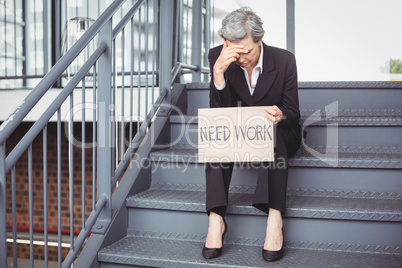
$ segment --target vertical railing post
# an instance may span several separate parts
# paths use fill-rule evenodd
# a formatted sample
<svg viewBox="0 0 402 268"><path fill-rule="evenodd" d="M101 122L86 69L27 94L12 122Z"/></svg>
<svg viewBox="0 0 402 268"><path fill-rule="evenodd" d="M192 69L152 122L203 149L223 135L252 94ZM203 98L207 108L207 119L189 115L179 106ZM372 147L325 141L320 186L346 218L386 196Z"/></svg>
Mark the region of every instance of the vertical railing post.
<svg viewBox="0 0 402 268"><path fill-rule="evenodd" d="M104 194L107 198L107 202L100 214L98 220L93 229L92 232L104 233L106 230L111 219L111 195L112 163L112 141L111 128L112 116L111 111L114 109L111 107L112 101L111 99L112 89L112 20L109 20L104 26L100 32L98 42L105 42L109 45L100 58L99 61L98 76L98 86L99 84L97 107L98 107L97 146L97 200Z"/></svg>
<svg viewBox="0 0 402 268"><path fill-rule="evenodd" d="M52 52L49 48L49 43L48 45L49 39L49 22L48 24L49 18L49 5L48 0L43 0L43 46L44 66L43 73L46 74L49 70L49 60L51 57Z"/></svg>
<svg viewBox="0 0 402 268"><path fill-rule="evenodd" d="M209 66L208 53L210 49L211 45L211 0L205 0L205 9L206 9L204 25L204 45L205 51L203 59L203 65L201 66ZM204 74L204 81L208 81L209 79L209 74Z"/></svg>
<svg viewBox="0 0 402 268"><path fill-rule="evenodd" d="M287 48L290 52L295 53L295 0L287 0L286 5L287 29Z"/></svg>
<svg viewBox="0 0 402 268"><path fill-rule="evenodd" d="M193 72L192 78L193 82L201 82L201 71L202 37L202 0L193 0L192 11L192 43L191 64L197 66L199 70Z"/></svg>
<svg viewBox="0 0 402 268"><path fill-rule="evenodd" d="M5 160L5 143L0 145L0 267L8 267L7 264L7 223L6 216L7 218L6 207L6 183Z"/></svg>
<svg viewBox="0 0 402 268"><path fill-rule="evenodd" d="M169 104L170 102L171 75L173 56L173 26L174 4L174 0L164 0L160 2L160 28L159 51L159 61L160 65L159 69L159 80L160 92L165 89L169 91L166 100Z"/></svg>
<svg viewBox="0 0 402 268"><path fill-rule="evenodd" d="M178 62L182 63L183 62L183 58L184 42L183 44L184 36L184 24L183 20L184 16L183 7L184 9L184 4L183 0L177 0L176 5L177 5L175 15L176 15L175 24L175 33L176 39L175 37L174 55L173 60L174 58L174 65ZM181 73L180 71L176 77L175 82L181 83Z"/></svg>
<svg viewBox="0 0 402 268"><path fill-rule="evenodd" d="M22 73L25 77L29 74L28 71L28 67L30 63L30 58L28 54L28 43L30 39L29 31L29 27L30 23L28 23L28 19L29 1L27 0L23 0L22 3L22 14L24 23L23 46L22 51L23 49L23 55L24 59L22 63ZM23 77L23 87L27 87L27 79Z"/></svg>
<svg viewBox="0 0 402 268"><path fill-rule="evenodd" d="M53 24L51 32L52 38L52 54L51 66L52 66L58 61L60 57L61 43L61 0L53 0L52 9L52 13L56 15L52 17L52 24ZM62 87L62 83L60 77L55 84L56 88L60 88Z"/></svg>

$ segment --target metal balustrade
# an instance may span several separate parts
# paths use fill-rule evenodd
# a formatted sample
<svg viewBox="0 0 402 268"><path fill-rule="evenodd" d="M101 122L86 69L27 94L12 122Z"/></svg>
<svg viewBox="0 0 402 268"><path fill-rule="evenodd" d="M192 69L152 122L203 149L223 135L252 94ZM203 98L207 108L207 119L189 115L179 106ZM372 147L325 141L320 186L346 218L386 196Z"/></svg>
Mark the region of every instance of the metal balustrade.
<svg viewBox="0 0 402 268"><path fill-rule="evenodd" d="M48 267L48 244L49 240L48 223L48 176L49 172L57 173L57 213L58 267L70 267L81 250L90 233L104 234L112 218L111 200L113 188L117 186L132 156L140 144L160 106L170 104L170 92L173 81L181 81L180 74L192 72L194 80L200 81L201 73L208 73L208 68L202 67L201 53L209 50L209 16L210 2L193 0L191 3L178 0L138 0L128 9L121 10L125 0L115 0L49 71L20 105L0 127L0 267L7 267L7 257L13 255L13 267L17 267L17 244L18 232L17 227L16 164L27 150L28 157L29 217L30 264L34 267L35 218L33 181L38 179L33 170L33 160L41 157L43 164L43 212L45 267ZM6 148L7 141L30 111L35 108L43 97L94 39L98 39L96 48L58 94L14 148ZM68 199L62 197L62 160L63 110L67 106L66 133L68 142ZM57 140L57 170L50 170L48 163L48 124L52 118L56 118ZM87 149L92 153L92 211L88 216L85 212ZM70 251L63 261L62 250L62 205L69 202L69 235ZM192 63L183 62L183 44L182 40L192 38ZM10 198L6 189L8 179L11 183L12 227L7 229L7 203ZM173 15L192 10L192 29L184 28L183 17ZM75 151L78 145L81 152L81 173L74 169ZM36 152L32 142L40 136L43 141L43 153ZM74 198L78 194L82 195L81 212L76 214ZM81 124L81 141L77 141L73 131L77 121ZM12 232L12 252L7 252L7 231ZM128 10L114 27L113 15ZM82 180L81 193L74 192L74 184L77 179ZM74 227L77 218L81 223L81 229L78 234ZM92 141L86 141L87 131L92 131ZM86 128L86 121L92 122L92 130ZM202 19L207 27L203 29L206 34L202 37ZM134 136L136 125L138 130ZM193 37L186 37L192 33ZM174 25L180 26L177 30Z"/></svg>

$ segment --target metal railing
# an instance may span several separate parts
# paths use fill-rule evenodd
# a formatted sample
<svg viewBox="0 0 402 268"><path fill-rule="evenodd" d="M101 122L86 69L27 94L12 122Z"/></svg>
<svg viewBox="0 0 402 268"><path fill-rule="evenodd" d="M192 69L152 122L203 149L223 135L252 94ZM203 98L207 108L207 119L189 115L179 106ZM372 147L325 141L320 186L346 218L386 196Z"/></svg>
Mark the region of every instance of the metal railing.
<svg viewBox="0 0 402 268"><path fill-rule="evenodd" d="M57 174L57 225L58 263L59 267L69 267L79 253L95 224L97 233L104 233L110 223L112 215L111 204L112 191L126 169L132 155L138 147L160 104L170 104L170 92L173 81L181 80L180 75L191 71L194 81L199 81L202 72L207 73L209 69L201 66L201 43L206 51L210 48L201 35L202 15L204 13L204 25L209 25L205 10L210 8L209 1L194 0L190 3L177 0L137 0L113 28L113 15L120 11L125 0L115 0L50 70L7 120L0 127L0 267L7 267L7 257L13 256L13 267L17 267L17 196L16 191L17 163L27 150L29 210L29 226L30 264L34 267L34 243L35 239L34 224L38 223L34 216L37 212L34 208L34 180L43 179L43 230L45 267L48 267L48 205L48 176L50 172ZM93 52L51 103L46 104L47 108L13 148L6 148L7 142L28 113L40 104L43 97L80 54L96 37L98 44ZM56 170L50 170L49 161L48 125L52 118L56 120L57 151ZM65 132L68 143L68 200L62 198L62 188L65 174L62 170L63 115L66 119ZM69 238L70 250L66 257L62 256L62 205L69 202ZM88 216L85 212L85 200L88 158L92 158L92 211ZM191 64L181 62L184 48L180 40L192 33L192 44L198 43L196 51L193 44ZM182 16L177 16L185 9L193 10L192 28L183 28ZM77 204L74 189L77 180L81 181L81 215L77 215L74 208ZM40 157L43 165L40 178L34 171L33 161ZM42 135L43 146L40 152L35 152L34 140ZM7 223L10 224L12 252L7 251ZM81 128L80 142L74 135L74 128L78 124ZM81 158L81 173L75 167L78 150ZM87 131L92 131L92 141L86 141ZM77 218L81 224L80 231L75 230ZM92 122L92 130L86 129L86 122ZM7 207L10 198L7 193L11 194L11 209ZM7 217L7 209L11 210L12 215ZM11 189L6 188L8 180ZM180 25L179 29L175 29L174 25ZM135 136L135 125L138 130ZM136 57L138 66L134 64ZM203 30L210 32L209 28Z"/></svg>

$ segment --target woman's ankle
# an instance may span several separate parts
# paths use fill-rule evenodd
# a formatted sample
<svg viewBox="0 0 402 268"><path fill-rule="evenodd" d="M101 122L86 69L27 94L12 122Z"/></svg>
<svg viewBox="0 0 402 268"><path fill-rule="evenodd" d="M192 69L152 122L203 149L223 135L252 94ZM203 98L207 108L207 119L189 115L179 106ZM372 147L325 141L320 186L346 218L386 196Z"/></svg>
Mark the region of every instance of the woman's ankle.
<svg viewBox="0 0 402 268"><path fill-rule="evenodd" d="M213 212L211 212L209 216L209 223L208 232L206 240L206 247L211 248L218 248L222 246L222 236L225 230L225 228L224 219L219 215Z"/></svg>

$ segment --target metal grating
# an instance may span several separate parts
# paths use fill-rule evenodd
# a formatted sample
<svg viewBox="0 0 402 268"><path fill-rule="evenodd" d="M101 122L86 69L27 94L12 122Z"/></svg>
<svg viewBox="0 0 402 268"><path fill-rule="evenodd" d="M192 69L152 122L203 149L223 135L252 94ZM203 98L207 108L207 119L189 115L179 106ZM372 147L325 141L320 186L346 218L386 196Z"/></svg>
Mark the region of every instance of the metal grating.
<svg viewBox="0 0 402 268"><path fill-rule="evenodd" d="M325 111L325 117L308 117L318 110L316 109L301 109L301 119L300 121L302 125L308 120L312 123L308 126L326 126L330 124L338 124L338 126L389 126L402 126L402 109L397 110L393 109L342 109L334 111ZM185 124L194 125L198 124L198 115L172 115L170 118L170 123L179 124Z"/></svg>
<svg viewBox="0 0 402 268"><path fill-rule="evenodd" d="M289 166L302 167L331 167L354 168L381 168L402 169L402 147L374 147L352 146L317 146L309 148L321 154L320 158L315 157L313 156L303 148L299 149L295 156L289 159ZM173 167L181 163L194 163L202 165L204 163L198 163L197 156L197 149L175 148L171 148L166 150L162 150L151 153L150 157L152 161L161 162L172 162Z"/></svg>
<svg viewBox="0 0 402 268"><path fill-rule="evenodd" d="M199 242L179 240L147 238L132 236L128 236L115 244L100 251L98 255L98 261L127 265L136 265L154 267L267 267L268 263L263 260L261 256L261 246L253 246L230 244L225 244L222 256L216 259L206 260L201 256L201 250L203 246L203 242ZM285 258L277 262L268 264L271 267L398 267L402 261L402 255L360 253L352 252L303 249L285 248Z"/></svg>
<svg viewBox="0 0 402 268"><path fill-rule="evenodd" d="M310 191L310 195L288 195L287 200L287 217L316 218L350 220L383 221L402 222L402 199L357 198L337 196L333 194L330 196L313 196ZM153 209L187 211L200 212L205 212L205 192L201 191L161 189L155 189L151 189L128 198L126 204L127 206L132 207ZM246 193L230 193L229 200L228 213L234 214L253 215L266 215L251 205L253 195Z"/></svg>

